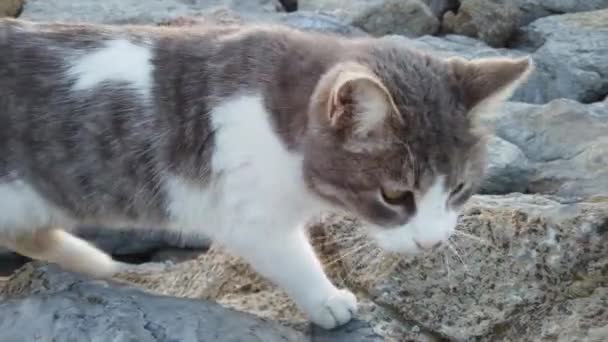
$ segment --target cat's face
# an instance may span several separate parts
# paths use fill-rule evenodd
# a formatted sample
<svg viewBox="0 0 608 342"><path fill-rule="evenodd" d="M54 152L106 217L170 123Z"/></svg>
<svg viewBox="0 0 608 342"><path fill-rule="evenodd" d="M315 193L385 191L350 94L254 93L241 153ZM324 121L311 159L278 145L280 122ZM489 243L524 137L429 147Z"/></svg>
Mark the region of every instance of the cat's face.
<svg viewBox="0 0 608 342"><path fill-rule="evenodd" d="M395 252L414 254L439 245L450 237L456 227L458 215L465 202L469 199L482 179L485 167L486 147L484 136L477 131L474 116L489 108L488 104L504 100L525 77L531 68L530 60L489 59L472 61L459 59L441 60L415 53L391 44L368 47L355 61L342 63L328 72L319 82L311 103L309 132L306 144L304 170L306 178L313 191L333 204L358 216L368 223L371 234L382 248Z"/></svg>

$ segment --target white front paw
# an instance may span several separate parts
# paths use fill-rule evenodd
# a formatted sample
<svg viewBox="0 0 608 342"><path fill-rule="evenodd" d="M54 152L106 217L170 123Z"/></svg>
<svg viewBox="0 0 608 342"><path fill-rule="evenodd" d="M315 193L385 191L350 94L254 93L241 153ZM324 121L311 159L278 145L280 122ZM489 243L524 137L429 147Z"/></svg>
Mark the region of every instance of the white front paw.
<svg viewBox="0 0 608 342"><path fill-rule="evenodd" d="M316 324L326 329L331 329L349 322L357 312L357 300L354 294L347 290L335 289L332 294L328 296L317 306L309 312L311 320Z"/></svg>

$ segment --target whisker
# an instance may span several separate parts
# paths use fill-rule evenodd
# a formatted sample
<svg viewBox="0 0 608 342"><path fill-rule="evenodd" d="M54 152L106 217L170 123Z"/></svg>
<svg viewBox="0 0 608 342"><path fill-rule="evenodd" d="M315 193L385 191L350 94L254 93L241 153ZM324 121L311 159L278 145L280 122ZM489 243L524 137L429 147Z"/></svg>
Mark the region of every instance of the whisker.
<svg viewBox="0 0 608 342"><path fill-rule="evenodd" d="M337 258L329 262L325 263L325 266L329 266L334 264L339 261L344 259L344 258L357 252L369 246L369 243L367 243L360 246L356 247L355 247L338 256Z"/></svg>
<svg viewBox="0 0 608 342"><path fill-rule="evenodd" d="M451 251L452 251L462 264L465 270L465 272L469 273L469 271L468 267L462 258L460 254L457 249L453 246L453 244L448 241L448 244L447 244Z"/></svg>
<svg viewBox="0 0 608 342"><path fill-rule="evenodd" d="M496 248L498 248L496 246L487 240L471 234L459 230L455 230L456 237L460 237L467 238L474 241L478 242L489 247Z"/></svg>

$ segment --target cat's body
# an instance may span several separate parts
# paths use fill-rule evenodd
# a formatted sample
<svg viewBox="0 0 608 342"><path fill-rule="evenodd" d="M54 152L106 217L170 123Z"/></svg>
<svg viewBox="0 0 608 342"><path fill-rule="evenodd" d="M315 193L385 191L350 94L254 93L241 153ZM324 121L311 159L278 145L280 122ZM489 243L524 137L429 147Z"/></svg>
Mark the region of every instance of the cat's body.
<svg viewBox="0 0 608 342"><path fill-rule="evenodd" d="M336 289L325 276L301 228L311 216L337 207L358 214L375 226L377 241L387 249L413 253L446 239L454 228L458 209L470 194L473 184L464 184L461 178L479 176L483 146L466 116L476 105L520 79L528 68L528 61L501 61L507 70L493 69L497 85L484 79L484 89L467 89L485 94L473 96L454 90L460 77L450 67L467 69L467 61L442 61L374 39L353 40L274 27L206 27L183 29L42 24L0 19L0 219L0 243L26 255L56 262L79 271L107 275L116 271L118 264L86 243L66 233L78 223L169 229L186 236L202 235L224 245L250 262L257 270L284 288L317 324L330 328L348 321L356 309L355 297L347 291ZM393 75L401 66L424 87L409 87L406 79ZM461 117L453 118L442 114L453 106ZM384 198L386 187L394 187L393 195ZM438 221L438 229L421 228ZM419 127L406 135L405 127Z"/></svg>

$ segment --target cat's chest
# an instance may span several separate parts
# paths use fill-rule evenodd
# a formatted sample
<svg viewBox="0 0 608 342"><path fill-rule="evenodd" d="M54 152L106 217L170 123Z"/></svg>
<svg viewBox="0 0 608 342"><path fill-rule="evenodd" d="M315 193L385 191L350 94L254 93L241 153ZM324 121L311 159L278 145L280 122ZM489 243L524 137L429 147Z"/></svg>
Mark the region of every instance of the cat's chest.
<svg viewBox="0 0 608 342"><path fill-rule="evenodd" d="M211 162L212 178L203 185L195 184L175 176L168 177L166 184L169 200L169 213L175 223L184 229L196 229L204 224L214 233L218 230L234 229L238 226L257 224L275 225L287 229L297 224L321 210L321 204L310 192L306 186L302 176L302 162L301 157L287 150L273 129L270 120L270 115L264 108L262 98L258 96L240 96L227 101L212 111L211 123L215 132L213 154Z"/></svg>

